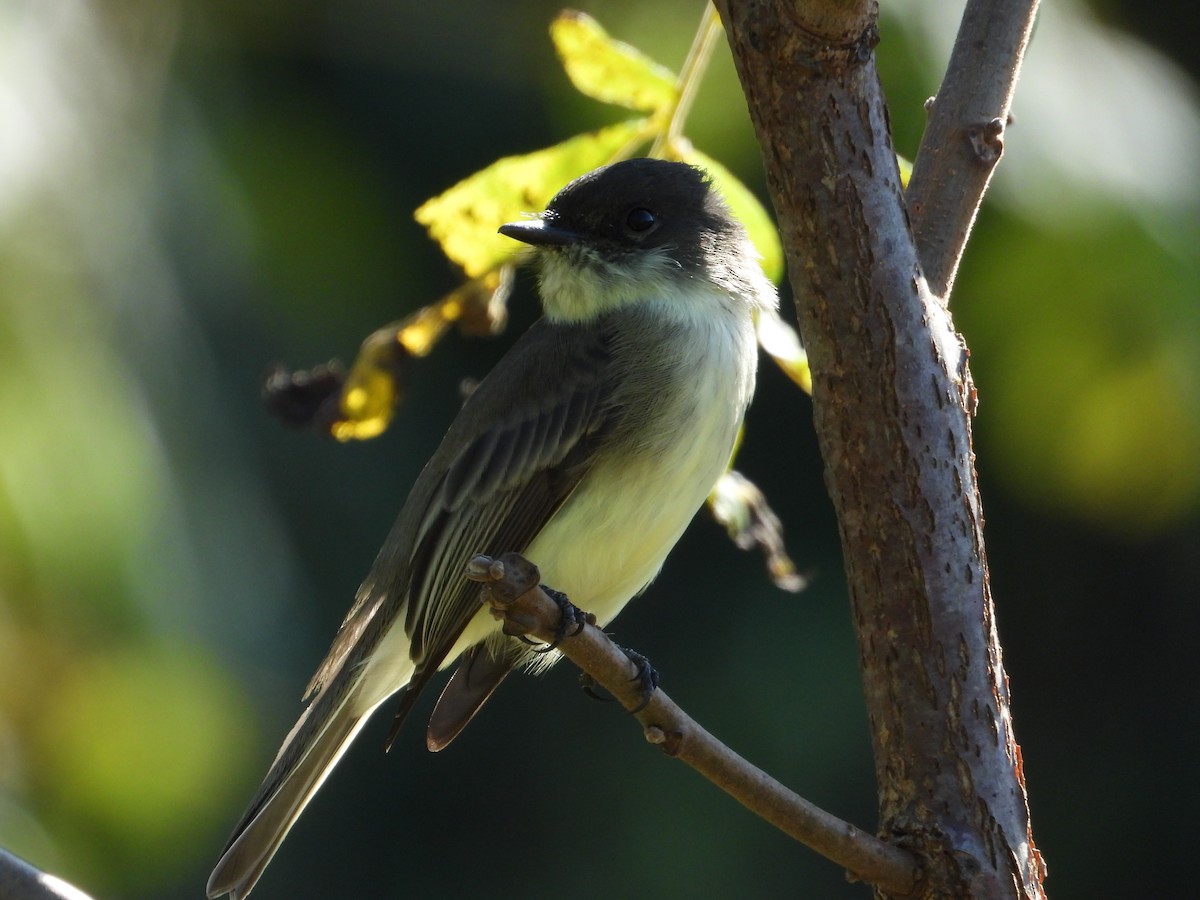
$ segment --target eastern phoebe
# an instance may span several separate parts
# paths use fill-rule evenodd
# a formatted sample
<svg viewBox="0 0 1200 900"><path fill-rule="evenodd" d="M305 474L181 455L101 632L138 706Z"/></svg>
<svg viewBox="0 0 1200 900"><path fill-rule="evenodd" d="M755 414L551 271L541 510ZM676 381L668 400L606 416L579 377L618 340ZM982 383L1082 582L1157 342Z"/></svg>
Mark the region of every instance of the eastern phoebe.
<svg viewBox="0 0 1200 900"><path fill-rule="evenodd" d="M308 706L286 738L257 794L235 830L207 884L208 897L246 897L299 815L375 708L403 688L396 726L436 671L463 657L431 714L427 743L435 751L452 741L514 666L547 666L557 654L539 655L514 638L505 637L463 572L473 555L519 551L539 566L544 580L605 625L650 582L722 473L754 388L757 354L753 314L777 305L775 289L761 271L753 245L700 170L681 163L637 158L600 168L568 184L537 219L503 225L500 233L533 246L544 313L470 396L422 473L307 692Z"/></svg>

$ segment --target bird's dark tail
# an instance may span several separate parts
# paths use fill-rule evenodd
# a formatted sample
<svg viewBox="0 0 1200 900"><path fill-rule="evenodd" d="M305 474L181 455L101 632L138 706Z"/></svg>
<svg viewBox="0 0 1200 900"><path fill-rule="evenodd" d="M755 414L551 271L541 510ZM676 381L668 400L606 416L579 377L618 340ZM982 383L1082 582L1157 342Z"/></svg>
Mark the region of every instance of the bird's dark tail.
<svg viewBox="0 0 1200 900"><path fill-rule="evenodd" d="M213 899L227 894L234 900L240 900L248 895L299 816L364 724L370 713L354 713L350 692L344 692L339 699L333 690L327 690L315 699L288 735L257 794L234 831L208 881L207 896Z"/></svg>

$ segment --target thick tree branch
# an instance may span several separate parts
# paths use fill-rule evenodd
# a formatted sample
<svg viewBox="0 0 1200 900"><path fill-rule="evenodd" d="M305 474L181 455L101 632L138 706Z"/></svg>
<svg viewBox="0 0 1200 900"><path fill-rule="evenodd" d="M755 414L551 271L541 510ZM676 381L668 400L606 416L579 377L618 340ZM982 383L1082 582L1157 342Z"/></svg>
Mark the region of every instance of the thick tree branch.
<svg viewBox="0 0 1200 900"><path fill-rule="evenodd" d="M875 756L883 835L919 854L927 880L923 896L1042 897L1042 864L1032 840L1019 751L1013 732L985 557L970 424L973 399L963 346L944 306L925 284L908 221L874 57L876 5L862 0L797 3L780 0L719 0L721 13L758 136L787 257L800 325L812 365L814 421L826 466L826 482L838 516Z"/></svg>
<svg viewBox="0 0 1200 900"><path fill-rule="evenodd" d="M1003 142L1018 73L1036 15L1039 0L968 0L946 73L936 97L929 103L929 117L906 194L910 217L922 268L931 291L946 302L978 208L1003 149Z"/></svg>
<svg viewBox="0 0 1200 900"><path fill-rule="evenodd" d="M559 650L637 716L648 741L688 765L766 821L840 865L858 879L903 896L913 891L919 880L919 867L909 852L883 842L811 804L730 750L693 720L659 688L645 703L635 668L626 654L597 627L586 627L562 639ZM540 588L537 568L517 554L507 554L498 560L477 556L468 567L468 577L484 584L484 599L504 621L506 633L527 635L548 643L554 641L561 614L558 606Z"/></svg>

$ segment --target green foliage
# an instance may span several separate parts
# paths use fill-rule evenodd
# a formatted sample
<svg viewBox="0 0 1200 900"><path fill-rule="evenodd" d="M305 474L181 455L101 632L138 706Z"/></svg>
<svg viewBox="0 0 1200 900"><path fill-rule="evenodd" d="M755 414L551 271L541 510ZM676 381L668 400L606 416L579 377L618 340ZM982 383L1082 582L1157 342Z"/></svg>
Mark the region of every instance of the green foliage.
<svg viewBox="0 0 1200 900"><path fill-rule="evenodd" d="M1131 535L1153 534L1193 513L1200 498L1200 380L1200 309L1196 305L1200 255L1172 253L1132 217L1114 207L1093 211L1086 227L1042 229L1036 241L1017 239L1029 226L1019 219L1000 217L972 256L956 291L960 323L971 345L982 396L978 425L993 464L1029 503Z"/></svg>
<svg viewBox="0 0 1200 900"><path fill-rule="evenodd" d="M224 807L230 770L245 764L248 746L229 743L226 736L252 727L249 712L227 677L206 654L188 646L112 646L73 660L45 697L34 726L30 748L38 761L38 792L56 822L87 823L75 833L73 877L84 883L140 884L149 887L167 881L179 864L176 847L206 837ZM91 860L85 868L77 860Z"/></svg>
<svg viewBox="0 0 1200 900"><path fill-rule="evenodd" d="M55 836L63 874L92 886L162 885L188 863L177 849L206 834L222 811L222 796L231 771L244 762L249 747L224 740L229 731L251 728L245 702L206 646L189 647L177 636L148 638L152 621L175 617L193 591L173 545L184 540L166 512L174 481L156 436L148 424L144 398L111 336L109 315L93 298L88 280L26 254L10 241L0 255L0 481L0 809L0 843L33 860L51 862L44 828ZM70 238L51 217L31 216L24 222L24 240L71 254ZM176 593L165 597L148 588L160 576ZM26 804L38 810L38 822L11 811Z"/></svg>
<svg viewBox="0 0 1200 900"><path fill-rule="evenodd" d="M345 120L325 103L312 99L300 115L294 109L274 108L262 116L231 116L221 136L229 172L218 183L219 189L244 210L241 228L252 228L252 261L256 272L265 280L290 320L317 323L325 319L328 295L354 296L360 302L393 303L385 285L407 264L390 235L395 219L370 181L374 174L360 147L348 140Z"/></svg>

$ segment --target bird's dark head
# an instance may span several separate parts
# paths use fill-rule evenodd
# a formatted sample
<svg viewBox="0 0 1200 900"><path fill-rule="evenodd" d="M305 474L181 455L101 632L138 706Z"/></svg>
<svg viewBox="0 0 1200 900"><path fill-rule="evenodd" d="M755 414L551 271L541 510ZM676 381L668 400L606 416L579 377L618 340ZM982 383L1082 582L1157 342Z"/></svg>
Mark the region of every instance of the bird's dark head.
<svg viewBox="0 0 1200 900"><path fill-rule="evenodd" d="M563 187L539 218L503 225L499 232L538 249L543 303L549 316L569 320L589 318L630 302L675 293L698 279L714 280L714 274L742 270L746 264L758 270L752 246L702 171L687 164L640 157L596 169Z"/></svg>

